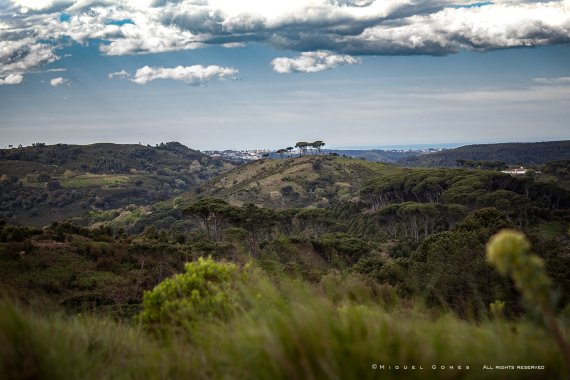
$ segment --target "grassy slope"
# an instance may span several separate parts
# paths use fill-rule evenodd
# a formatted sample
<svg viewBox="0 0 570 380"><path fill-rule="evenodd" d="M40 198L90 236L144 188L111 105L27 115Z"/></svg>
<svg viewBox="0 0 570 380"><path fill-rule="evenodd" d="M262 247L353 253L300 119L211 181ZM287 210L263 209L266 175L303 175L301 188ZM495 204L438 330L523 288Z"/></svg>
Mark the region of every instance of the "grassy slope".
<svg viewBox="0 0 570 380"><path fill-rule="evenodd" d="M261 160L237 168L203 185L201 194L212 196L225 199L236 205L240 205L249 202L268 207L312 206L323 205L335 199L349 200L358 196L360 185L374 176L396 173L405 170L394 166L380 163L373 163L362 160L325 156L306 156L300 158L277 160ZM288 185L292 188L292 194L282 191Z"/></svg>

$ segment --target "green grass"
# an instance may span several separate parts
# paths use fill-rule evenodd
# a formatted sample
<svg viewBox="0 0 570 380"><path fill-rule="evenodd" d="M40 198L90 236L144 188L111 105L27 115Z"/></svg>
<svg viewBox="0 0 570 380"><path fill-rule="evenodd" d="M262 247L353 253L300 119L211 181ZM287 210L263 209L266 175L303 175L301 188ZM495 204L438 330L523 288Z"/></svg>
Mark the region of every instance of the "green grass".
<svg viewBox="0 0 570 380"><path fill-rule="evenodd" d="M104 186L111 187L115 187L126 184L132 182L134 176L124 175L114 175L110 174L100 175L90 175L86 174L73 177L65 178L61 180L61 186L65 188L101 187Z"/></svg>
<svg viewBox="0 0 570 380"><path fill-rule="evenodd" d="M58 314L47 316L41 316L16 308L8 302L2 301L0 307L0 371L6 379L135 379L147 378L151 379L170 378L184 368L184 361L177 361L180 367L168 365L169 353L142 333L140 329L116 323L110 320L90 317L68 317Z"/></svg>
<svg viewBox="0 0 570 380"><path fill-rule="evenodd" d="M563 361L552 338L539 326L523 321L492 321L472 322L460 319L448 312L427 311L414 302L389 306L373 298L361 304L346 299L334 303L318 290L295 281L283 280L277 285L258 273L242 291L246 295L240 312L226 322L203 320L192 331L161 339L147 333L137 324L118 323L107 319L84 316L71 317L58 314L40 315L6 301L0 302L0 372L12 379L37 378L56 379L156 379L168 378L255 379L459 379L562 378L564 373ZM483 370L483 365L543 365L545 370ZM416 365L416 370L403 370L404 365ZM385 369L373 369L373 364L385 365ZM401 366L401 370L387 369L397 365Z"/></svg>

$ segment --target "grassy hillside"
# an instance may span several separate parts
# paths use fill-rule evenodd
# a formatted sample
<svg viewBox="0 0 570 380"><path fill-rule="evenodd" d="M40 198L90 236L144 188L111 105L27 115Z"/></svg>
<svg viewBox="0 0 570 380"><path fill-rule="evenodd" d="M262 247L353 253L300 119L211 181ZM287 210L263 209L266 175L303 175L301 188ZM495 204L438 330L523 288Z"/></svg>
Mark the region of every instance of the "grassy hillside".
<svg viewBox="0 0 570 380"><path fill-rule="evenodd" d="M433 153L425 154L418 156L405 158L398 161L399 165L414 167L458 167L457 160L492 161L499 161L509 165L521 165L530 166L543 164L549 161L570 159L570 140L563 141L540 142L534 143L509 143L468 145L456 148Z"/></svg>
<svg viewBox="0 0 570 380"><path fill-rule="evenodd" d="M168 200L156 203L151 206L125 208L111 212L94 211L76 221L83 225L102 223L140 233L147 226L152 225L160 229L169 229L179 232L187 230L192 224L189 218L183 215L183 209L199 199L211 197L227 201L233 205L240 206L250 203L263 207L274 209L295 209L307 207L322 208L337 204L357 204L361 197L361 190L366 182L381 176L408 172L410 170L387 164L368 162L363 160L323 155L280 159L262 159L239 166L202 184L193 191L183 193Z"/></svg>
<svg viewBox="0 0 570 380"><path fill-rule="evenodd" d="M0 150L0 218L14 223L43 225L69 217L85 215L91 211L116 209L130 205L147 205L193 189L199 184L234 167L234 165L208 156L177 143L166 143L154 147L137 145L95 144L82 146L61 144L46 146L42 145L4 150Z"/></svg>
<svg viewBox="0 0 570 380"><path fill-rule="evenodd" d="M308 156L289 159L275 160L265 159L241 166L201 186L200 194L224 199L233 204L239 205L250 203L276 208L283 207L293 207L324 206L335 201L349 201L358 196L360 187L368 180L375 176L401 172L401 168L380 163L373 163L362 160L322 155L324 156Z"/></svg>

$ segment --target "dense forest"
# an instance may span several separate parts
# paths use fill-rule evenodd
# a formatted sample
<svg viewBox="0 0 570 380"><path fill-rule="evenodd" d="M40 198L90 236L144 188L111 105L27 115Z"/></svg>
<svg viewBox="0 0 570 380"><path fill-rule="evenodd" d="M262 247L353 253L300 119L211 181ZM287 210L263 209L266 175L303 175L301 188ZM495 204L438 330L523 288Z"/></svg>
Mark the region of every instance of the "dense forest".
<svg viewBox="0 0 570 380"><path fill-rule="evenodd" d="M457 160L494 161L498 161L508 165L516 165L533 166L543 164L549 161L564 160L570 160L570 140L557 141L530 143L512 143L490 144L467 145L452 149L448 149L438 152L403 158L398 160L398 164L413 167L454 167L458 166Z"/></svg>
<svg viewBox="0 0 570 380"><path fill-rule="evenodd" d="M567 328L570 324L570 191L567 186L569 161L554 161L543 164L541 172L518 176L474 168L412 168L324 154L266 159L238 166L208 161L201 168L210 175L192 187L153 202L90 207L89 212L41 227L15 225L13 217L0 222L0 371L12 379L47 378L312 378L316 379L429 378L471 379L512 377L513 372L485 371L482 366L529 366L516 372L516 378L563 378L569 367ZM167 151L180 163L175 179L194 161L184 161L168 148L140 148ZM145 171L143 179L169 168L169 164ZM28 185L18 180L3 178L21 189ZM73 166L77 158L59 164ZM47 164L46 158L38 158L36 164Z"/></svg>

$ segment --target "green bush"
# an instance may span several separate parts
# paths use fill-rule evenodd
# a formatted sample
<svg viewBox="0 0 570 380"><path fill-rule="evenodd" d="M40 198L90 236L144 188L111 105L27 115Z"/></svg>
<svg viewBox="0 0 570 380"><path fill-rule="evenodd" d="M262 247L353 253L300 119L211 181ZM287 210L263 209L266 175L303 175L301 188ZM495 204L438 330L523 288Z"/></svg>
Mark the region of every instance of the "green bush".
<svg viewBox="0 0 570 380"><path fill-rule="evenodd" d="M237 283L241 278L242 273L235 264L216 262L211 259L199 258L196 262L186 263L185 272L165 280L159 284L151 291L145 292L143 302L143 310L140 316L143 325L151 330L165 332L171 329L182 329L192 332L198 322L205 320L226 320L236 308L238 295Z"/></svg>

